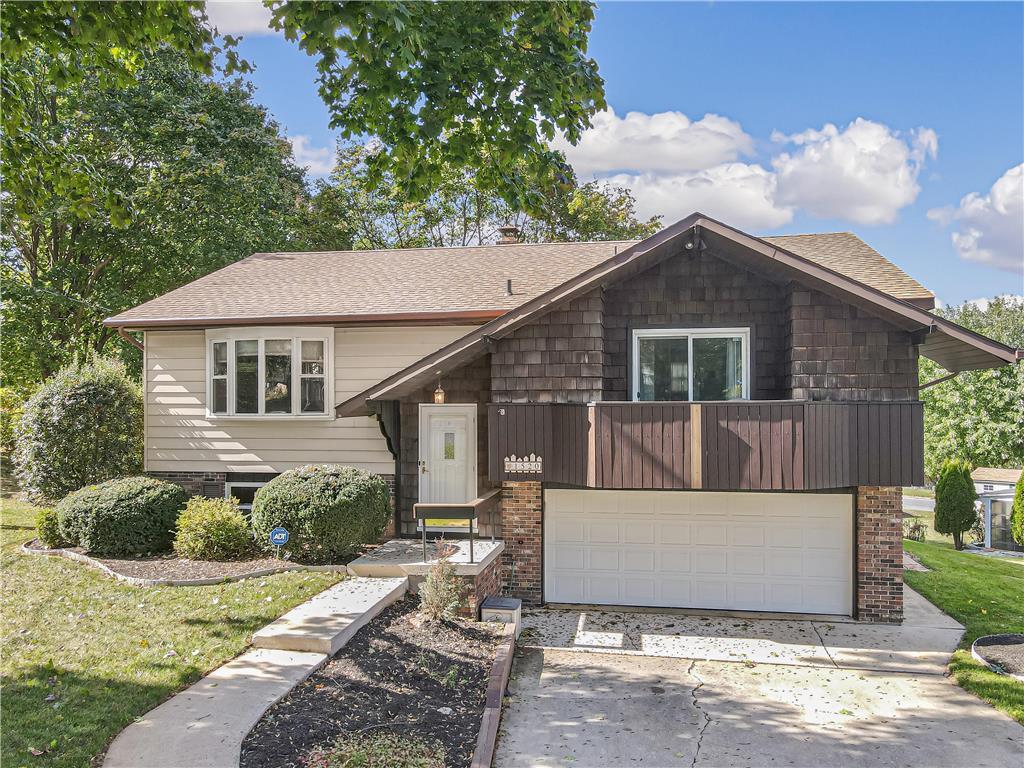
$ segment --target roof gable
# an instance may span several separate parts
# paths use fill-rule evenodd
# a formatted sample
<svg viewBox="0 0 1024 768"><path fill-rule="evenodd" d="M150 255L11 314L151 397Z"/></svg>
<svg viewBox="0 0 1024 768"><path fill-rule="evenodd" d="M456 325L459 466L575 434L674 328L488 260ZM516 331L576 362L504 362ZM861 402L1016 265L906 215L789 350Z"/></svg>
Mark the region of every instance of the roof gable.
<svg viewBox="0 0 1024 768"><path fill-rule="evenodd" d="M794 279L861 306L905 329L922 331L923 353L952 371L1000 366L1018 359L1020 351L981 336L914 305L762 239L756 238L698 213L694 214L635 244L457 340L339 405L336 410L339 416L369 413L368 401L400 397L413 391L429 379L449 372L485 351L492 340L506 335L560 305L589 291L639 272L678 251L706 247L709 241L716 246L716 254L781 280Z"/></svg>

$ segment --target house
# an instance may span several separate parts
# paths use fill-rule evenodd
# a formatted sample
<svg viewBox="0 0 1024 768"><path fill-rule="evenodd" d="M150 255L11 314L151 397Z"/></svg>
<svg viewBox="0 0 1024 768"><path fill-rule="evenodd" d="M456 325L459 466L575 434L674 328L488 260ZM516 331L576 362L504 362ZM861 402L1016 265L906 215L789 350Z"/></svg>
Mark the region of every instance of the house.
<svg viewBox="0 0 1024 768"><path fill-rule="evenodd" d="M978 467L972 471L971 476L979 496L984 534L983 545L988 548L1012 551L1024 551L1024 547L1019 544L1013 539L1010 522L1016 485L1022 474L1022 469Z"/></svg>
<svg viewBox="0 0 1024 768"><path fill-rule="evenodd" d="M918 355L928 356L951 372L1013 364L1022 353L933 315L934 295L851 233L757 238L697 213L642 241L491 246L358 252L257 254L105 321L122 332L144 332L146 471L201 493L252 499L253 490L280 471L312 462L349 463L384 475L393 487L399 536L417 535L416 504L441 503L476 513L478 530L504 541L502 590L531 604L569 603L769 611L853 616L864 621L902 620L901 485L923 485L923 406L918 397Z"/></svg>

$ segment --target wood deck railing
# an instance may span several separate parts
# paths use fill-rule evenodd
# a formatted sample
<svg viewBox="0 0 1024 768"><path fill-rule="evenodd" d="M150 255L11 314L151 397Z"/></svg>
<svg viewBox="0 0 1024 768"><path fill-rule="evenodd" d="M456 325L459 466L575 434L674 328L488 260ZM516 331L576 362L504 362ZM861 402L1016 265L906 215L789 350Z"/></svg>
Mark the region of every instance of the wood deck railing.
<svg viewBox="0 0 1024 768"><path fill-rule="evenodd" d="M848 487L855 485L918 485L923 483L923 404L919 402L873 403L843 403L792 401L740 401L724 403L692 403L494 404L489 407L491 481L532 479L578 487L621 489L805 490Z"/></svg>

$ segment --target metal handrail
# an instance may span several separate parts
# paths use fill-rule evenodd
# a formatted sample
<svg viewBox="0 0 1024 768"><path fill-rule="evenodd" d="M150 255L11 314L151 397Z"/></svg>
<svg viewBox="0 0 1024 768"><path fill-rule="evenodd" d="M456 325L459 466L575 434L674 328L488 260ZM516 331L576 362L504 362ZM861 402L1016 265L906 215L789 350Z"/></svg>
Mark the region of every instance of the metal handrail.
<svg viewBox="0 0 1024 768"><path fill-rule="evenodd" d="M427 562L427 527L425 523L427 519L463 520L469 521L470 563L475 563L474 550L474 538L473 521L479 519L479 513L483 511L489 511L501 493L501 488L496 488L471 501L462 504L452 503L417 503L413 505L413 512L416 520L421 521L423 554L423 562ZM495 542L494 523L492 518L491 523L491 541Z"/></svg>

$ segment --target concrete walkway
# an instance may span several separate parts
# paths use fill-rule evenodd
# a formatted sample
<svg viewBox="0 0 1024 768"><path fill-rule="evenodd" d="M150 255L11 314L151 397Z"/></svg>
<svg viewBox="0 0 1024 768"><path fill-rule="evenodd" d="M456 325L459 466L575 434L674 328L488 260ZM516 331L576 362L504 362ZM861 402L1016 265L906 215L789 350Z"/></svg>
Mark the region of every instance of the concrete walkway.
<svg viewBox="0 0 1024 768"><path fill-rule="evenodd" d="M266 710L346 644L360 628L406 592L407 579L349 578L327 589L254 634L254 649L218 668L202 680L149 712L146 716L122 731L110 746L103 768L238 768L242 741Z"/></svg>
<svg viewBox="0 0 1024 768"><path fill-rule="evenodd" d="M519 644L523 646L705 660L856 669L871 669L943 675L949 656L959 643L964 628L908 587L904 587L905 622L901 625L867 624L848 621L808 620L765 618L734 618L709 614L626 612L595 610L528 610L523 613L524 632Z"/></svg>

